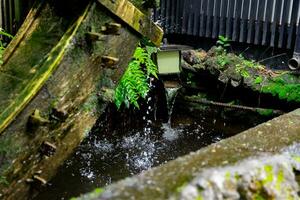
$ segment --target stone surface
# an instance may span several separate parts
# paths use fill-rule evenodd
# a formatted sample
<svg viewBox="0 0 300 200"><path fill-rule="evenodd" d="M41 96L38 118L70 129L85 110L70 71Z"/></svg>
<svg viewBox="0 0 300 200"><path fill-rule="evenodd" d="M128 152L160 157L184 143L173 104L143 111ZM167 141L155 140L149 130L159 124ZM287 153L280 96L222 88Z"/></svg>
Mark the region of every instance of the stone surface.
<svg viewBox="0 0 300 200"><path fill-rule="evenodd" d="M300 145L294 145L290 148L297 148L297 154L289 152L285 152L279 155L267 155L249 159L247 159L233 166L229 166L218 168L213 168L205 170L198 175L192 181L181 188L181 191L169 198L172 199L192 200L196 199L215 200L231 199L234 200L245 199L249 200L254 199L275 199L279 200L284 199L299 199L298 195L299 187L293 170L298 170L299 163L296 159L299 155Z"/></svg>

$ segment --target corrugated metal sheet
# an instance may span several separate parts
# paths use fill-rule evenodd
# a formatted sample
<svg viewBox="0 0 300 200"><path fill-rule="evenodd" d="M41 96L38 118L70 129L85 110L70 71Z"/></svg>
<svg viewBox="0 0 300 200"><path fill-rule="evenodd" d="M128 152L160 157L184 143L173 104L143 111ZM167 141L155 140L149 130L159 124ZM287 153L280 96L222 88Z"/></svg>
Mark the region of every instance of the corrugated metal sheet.
<svg viewBox="0 0 300 200"><path fill-rule="evenodd" d="M156 18L160 20L165 33L183 34L211 38L216 38L220 35L224 35L234 41L238 42L282 48L293 49L295 45L295 41L299 24L300 12L300 8L299 0L161 0L160 9L156 11Z"/></svg>

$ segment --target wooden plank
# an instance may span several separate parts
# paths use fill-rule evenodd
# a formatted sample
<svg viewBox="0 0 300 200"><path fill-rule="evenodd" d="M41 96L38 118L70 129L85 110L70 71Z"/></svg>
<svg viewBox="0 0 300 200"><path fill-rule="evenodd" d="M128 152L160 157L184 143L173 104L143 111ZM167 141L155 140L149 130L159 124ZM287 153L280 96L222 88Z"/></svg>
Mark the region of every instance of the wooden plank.
<svg viewBox="0 0 300 200"><path fill-rule="evenodd" d="M140 33L142 35L150 39L155 45L160 46L161 41L163 36L163 30L152 21L148 18L148 16L144 14L130 2L127 0L117 0L113 1L109 0L98 0L98 2L109 10L136 31Z"/></svg>
<svg viewBox="0 0 300 200"><path fill-rule="evenodd" d="M10 42L8 46L5 50L3 57L3 63L1 67L0 65L0 70L4 64L5 65L14 52L26 35L28 30L32 27L34 21L37 17L37 15L40 11L44 4L45 3L41 3L37 5L30 10L25 20L22 25L19 29L17 34L15 35L13 40ZM3 18L2 23L3 26L5 18ZM1 5L1 9L3 9L2 7Z"/></svg>
<svg viewBox="0 0 300 200"><path fill-rule="evenodd" d="M57 67L60 61L63 57L71 40L85 17L90 6L88 6L85 11L83 15L79 17L77 21L71 26L62 38L60 42L53 48L49 55L42 64L35 76L27 85L23 90L16 98L0 115L0 135L15 118L32 99L38 92L51 75L52 73Z"/></svg>

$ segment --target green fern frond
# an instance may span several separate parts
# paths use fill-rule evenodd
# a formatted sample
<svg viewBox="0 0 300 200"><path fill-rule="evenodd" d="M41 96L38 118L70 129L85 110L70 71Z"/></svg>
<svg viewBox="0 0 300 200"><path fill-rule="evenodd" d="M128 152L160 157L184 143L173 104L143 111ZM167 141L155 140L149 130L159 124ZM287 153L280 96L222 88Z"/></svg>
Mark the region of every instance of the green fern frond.
<svg viewBox="0 0 300 200"><path fill-rule="evenodd" d="M157 75L158 71L157 67L151 58L152 54L157 52L157 48L153 46L147 46L143 49L140 44L136 49L134 53L132 61L128 65L128 67L115 91L115 104L119 110L123 102L127 108L131 105L137 108L139 108L138 102L141 97L145 99L147 95L150 90L149 81L149 77L152 76L158 79Z"/></svg>

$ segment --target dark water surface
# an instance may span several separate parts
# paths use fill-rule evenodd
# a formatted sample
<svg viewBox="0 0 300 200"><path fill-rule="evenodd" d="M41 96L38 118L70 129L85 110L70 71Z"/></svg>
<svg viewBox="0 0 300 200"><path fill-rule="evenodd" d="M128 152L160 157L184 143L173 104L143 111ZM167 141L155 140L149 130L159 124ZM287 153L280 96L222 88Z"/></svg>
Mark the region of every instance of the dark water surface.
<svg viewBox="0 0 300 200"><path fill-rule="evenodd" d="M68 199L93 190L97 187L102 187L124 178L128 177L150 168L164 163L218 141L236 134L255 125L247 121L242 124L238 123L229 122L221 118L207 117L200 115L196 117L186 114L177 114L175 113L172 118L172 123L153 123L149 121L147 126L128 131L124 136L100 137L101 133L90 133L90 135L80 146L74 154L60 169L55 177L43 191L35 199L41 200L46 199ZM259 121L257 124L263 122Z"/></svg>

